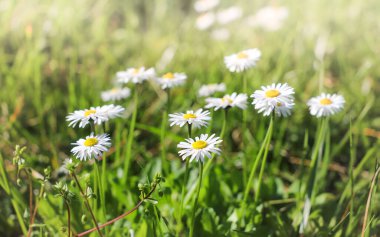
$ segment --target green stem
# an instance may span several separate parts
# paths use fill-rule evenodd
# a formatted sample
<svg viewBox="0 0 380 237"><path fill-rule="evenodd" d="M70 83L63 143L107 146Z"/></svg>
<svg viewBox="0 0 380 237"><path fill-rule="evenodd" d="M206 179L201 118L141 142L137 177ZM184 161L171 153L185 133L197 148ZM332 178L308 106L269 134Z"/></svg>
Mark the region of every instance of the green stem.
<svg viewBox="0 0 380 237"><path fill-rule="evenodd" d="M132 146L134 138L134 133L137 115L138 103L138 95L137 88L138 87L134 88L134 108L130 124L128 136L127 146L126 155L126 159L124 165L124 172L123 172L125 176L123 180L124 180L123 184L126 184L128 179L129 171L130 164L132 155Z"/></svg>
<svg viewBox="0 0 380 237"><path fill-rule="evenodd" d="M161 125L161 132L160 137L161 143L160 141L161 147L161 164L163 172L166 173L167 169L166 154L166 147L165 143L166 131L168 116L169 112L170 114L171 100L171 95L169 87L166 91L167 93L167 100L166 107L167 105L166 111L163 112L163 117Z"/></svg>
<svg viewBox="0 0 380 237"><path fill-rule="evenodd" d="M302 217L302 221L300 226L299 233L303 233L307 225L313 199L313 192L315 188L315 183L318 167L318 155L321 151L322 153L322 148L324 141L326 132L327 122L328 122L327 118L323 118L321 124L320 128L318 132L317 140L313 149L312 155L311 158L311 172L308 178L307 189L305 195L305 203Z"/></svg>
<svg viewBox="0 0 380 237"><path fill-rule="evenodd" d="M220 138L223 140L226 128L226 124L227 120L228 109L225 109L224 112L224 117L223 121L222 128L220 135Z"/></svg>
<svg viewBox="0 0 380 237"><path fill-rule="evenodd" d="M88 211L89 211L93 221L100 236L103 237L103 235L101 231L100 230L98 223L92 210L86 195L85 194L83 190L75 173L72 172L71 174L75 181L77 185L84 200L85 205Z"/></svg>
<svg viewBox="0 0 380 237"><path fill-rule="evenodd" d="M267 139L263 157L262 159L260 172L259 175L258 186L257 190L255 194L255 201L254 201L256 204L260 196L261 186L263 174L265 169L266 161L269 149L273 131L273 123L274 117L272 114L270 121L269 127L268 130L268 134L269 134Z"/></svg>
<svg viewBox="0 0 380 237"><path fill-rule="evenodd" d="M203 171L203 162L200 161L199 166L199 173L200 177L199 177L197 190L196 194L193 208L192 213L191 224L190 228L190 232L189 237L193 237L194 236L195 218L196 208L197 210L199 196L201 187Z"/></svg>
<svg viewBox="0 0 380 237"><path fill-rule="evenodd" d="M262 143L258 154L257 155L255 159L255 161L252 167L247 184L244 194L242 206L243 206L246 204L247 200L251 187L253 179L255 173L257 168L260 161L268 140L270 140L269 137L272 129L269 129L269 128L273 127L273 118L271 118L268 130Z"/></svg>
<svg viewBox="0 0 380 237"><path fill-rule="evenodd" d="M184 201L185 197L186 185L188 181L189 171L189 167L190 159L186 159L186 163L184 180L182 186L181 198L180 205L180 209L178 219L178 226L179 224L178 232L178 236L182 226L182 222L183 206ZM191 138L192 132L192 128L191 124L188 124L188 137Z"/></svg>
<svg viewBox="0 0 380 237"><path fill-rule="evenodd" d="M71 235L71 218L70 207L67 201L65 201L65 203L67 210L67 217L68 233L68 237L72 236Z"/></svg>

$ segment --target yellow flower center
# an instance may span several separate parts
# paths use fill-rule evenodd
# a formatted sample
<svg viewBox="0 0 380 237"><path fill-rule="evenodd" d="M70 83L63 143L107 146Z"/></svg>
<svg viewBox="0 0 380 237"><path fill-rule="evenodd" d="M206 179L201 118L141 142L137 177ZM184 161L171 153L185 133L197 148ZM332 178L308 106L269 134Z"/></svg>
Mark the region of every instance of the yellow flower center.
<svg viewBox="0 0 380 237"><path fill-rule="evenodd" d="M84 143L85 146L87 147L91 147L97 144L98 144L98 139L93 137L94 138L87 138Z"/></svg>
<svg viewBox="0 0 380 237"><path fill-rule="evenodd" d="M206 147L207 146L207 142L206 142L202 140L199 140L197 141L193 143L192 142L192 147L195 149L202 149Z"/></svg>
<svg viewBox="0 0 380 237"><path fill-rule="evenodd" d="M279 96L280 94L280 92L278 90L274 89L270 90L269 90L265 92L266 97L270 98L274 98Z"/></svg>
<svg viewBox="0 0 380 237"><path fill-rule="evenodd" d="M134 68L133 71L134 76L135 75L139 73L140 71L140 69L138 68Z"/></svg>
<svg viewBox="0 0 380 237"><path fill-rule="evenodd" d="M118 88L113 88L112 90L111 88L111 93L117 93L121 90Z"/></svg>
<svg viewBox="0 0 380 237"><path fill-rule="evenodd" d="M237 58L240 59L244 59L248 58L248 55L246 53L242 52L241 52L237 54Z"/></svg>
<svg viewBox="0 0 380 237"><path fill-rule="evenodd" d="M228 104L232 104L233 102L233 100L229 97L226 96L222 98L222 102L227 102Z"/></svg>
<svg viewBox="0 0 380 237"><path fill-rule="evenodd" d="M183 117L185 119L194 119L198 117L194 114L188 113L189 114L184 114Z"/></svg>
<svg viewBox="0 0 380 237"><path fill-rule="evenodd" d="M162 76L162 77L166 79L173 79L174 78L174 74L170 72L165 74Z"/></svg>
<svg viewBox="0 0 380 237"><path fill-rule="evenodd" d="M91 114L95 114L96 112L97 111L92 109L90 110L86 110L84 113L85 117L87 117L91 115Z"/></svg>
<svg viewBox="0 0 380 237"><path fill-rule="evenodd" d="M328 105L332 104L332 101L331 100L327 98L324 98L320 100L320 104L324 105Z"/></svg>

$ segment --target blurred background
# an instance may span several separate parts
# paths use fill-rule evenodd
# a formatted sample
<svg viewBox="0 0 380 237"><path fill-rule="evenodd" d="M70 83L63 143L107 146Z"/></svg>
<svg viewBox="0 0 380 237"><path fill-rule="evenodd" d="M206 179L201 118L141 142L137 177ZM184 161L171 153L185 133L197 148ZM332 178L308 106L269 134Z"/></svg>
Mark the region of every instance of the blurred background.
<svg viewBox="0 0 380 237"><path fill-rule="evenodd" d="M332 118L332 126L340 125L331 133L337 144L347 131L350 118L356 122L354 132L357 136L357 154L360 158L380 138L380 56L379 36L380 32L380 2L376 0L294 0L278 1L222 0L218 1L170 0L132 0L128 1L108 0L83 0L79 1L61 0L0 0L0 123L0 149L3 157L11 157L15 144L27 145L31 163L38 172L48 165L57 170L69 155L70 143L87 132L67 128L65 116L74 110L103 104L100 98L100 91L112 88L115 73L128 67L154 67L159 74L169 71L185 72L188 76L187 86L174 91L172 110L181 111L193 106L200 107L205 103L197 98L197 90L202 84L226 82L227 92L242 91L241 76L228 72L223 63L223 57L247 48L259 48L262 52L262 59L255 70L248 71L250 94L261 86L275 82L287 82L296 89L296 111L289 121L280 123L281 131L290 131L289 137L284 138L283 148L299 155L304 132L300 127L310 127L312 137L315 120L311 120L304 102L323 91L342 94L347 102L345 112ZM160 125L161 111L165 105L164 93L153 83L144 95L138 120L142 124ZM152 136L147 132L142 132L138 135L142 145L154 156L157 152L158 136ZM232 151L237 149L239 141L237 118L230 123L232 138ZM334 160L343 167L348 163L347 154L337 148ZM2 218L13 211L3 208L8 201L0 201ZM174 142L171 146L172 159L176 159ZM249 119L254 120L256 115L251 113ZM7 170L13 170L7 161ZM368 169L375 163L368 163ZM131 112L127 103L127 113Z"/></svg>

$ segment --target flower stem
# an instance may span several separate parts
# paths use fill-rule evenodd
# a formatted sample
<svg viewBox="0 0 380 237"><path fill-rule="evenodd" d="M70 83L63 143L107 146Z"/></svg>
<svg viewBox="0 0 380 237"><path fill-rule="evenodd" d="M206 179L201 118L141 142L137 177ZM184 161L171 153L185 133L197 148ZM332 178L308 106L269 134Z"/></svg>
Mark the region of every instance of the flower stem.
<svg viewBox="0 0 380 237"><path fill-rule="evenodd" d="M167 105L166 111L163 112L163 116L161 126L161 132L160 137L161 143L161 165L163 172L164 173L165 173L167 169L166 154L166 148L165 143L166 131L168 116L169 112L170 114L171 100L171 96L170 89L168 89L166 90L167 94L167 100L166 107Z"/></svg>
<svg viewBox="0 0 380 237"><path fill-rule="evenodd" d="M203 170L203 162L200 162L199 165L199 177L197 190L196 194L193 208L192 213L191 224L190 228L190 232L189 237L193 237L194 235L195 219L195 215L198 204L198 200L200 192L202 180Z"/></svg>
<svg viewBox="0 0 380 237"><path fill-rule="evenodd" d="M93 221L96 227L96 229L101 237L103 237L103 235L101 231L100 230L99 226L91 208L88 200L86 195L85 194L83 190L75 173L73 171L71 174L75 181L77 185L84 200L85 205L88 210L89 211Z"/></svg>
<svg viewBox="0 0 380 237"><path fill-rule="evenodd" d="M311 172L308 178L307 189L305 195L305 202L303 210L303 215L301 224L299 229L299 233L302 235L307 225L313 199L313 192L315 188L315 183L318 167L318 154L322 152L322 148L324 141L326 132L327 122L328 122L326 118L325 118L323 119L322 120L321 125L318 132L317 140L313 149L312 155L311 158Z"/></svg>
<svg viewBox="0 0 380 237"><path fill-rule="evenodd" d="M262 159L260 172L259 175L258 186L257 190L255 194L255 199L254 203L258 203L257 202L260 196L261 185L262 181L263 174L265 169L266 161L270 145L270 143L273 131L273 121L274 119L272 114L269 126L268 131L269 134L267 139L263 157Z"/></svg>
<svg viewBox="0 0 380 237"><path fill-rule="evenodd" d="M128 136L127 146L126 155L126 159L124 165L124 172L123 172L125 176L123 180L124 181L123 184L126 184L128 177L129 173L129 169L132 155L132 146L134 138L134 133L136 120L137 116L138 102L138 95L137 88L138 87L134 88L134 109L133 111L129 129Z"/></svg>
<svg viewBox="0 0 380 237"><path fill-rule="evenodd" d="M223 140L226 128L227 117L228 113L228 108L224 110L224 116L223 120L222 129L220 134L220 138Z"/></svg>
<svg viewBox="0 0 380 237"><path fill-rule="evenodd" d="M250 174L245 191L242 206L243 206L246 204L249 193L252 183L254 175L256 171L258 165L260 161L265 148L267 147L267 143L270 143L270 138L272 131L271 132L273 125L273 117L271 117L270 123L266 134L264 140L261 145L259 152L256 157L255 161L252 167Z"/></svg>
<svg viewBox="0 0 380 237"><path fill-rule="evenodd" d="M67 201L65 201L65 203L67 210L67 217L68 233L68 237L72 236L71 235L71 218L70 207Z"/></svg>

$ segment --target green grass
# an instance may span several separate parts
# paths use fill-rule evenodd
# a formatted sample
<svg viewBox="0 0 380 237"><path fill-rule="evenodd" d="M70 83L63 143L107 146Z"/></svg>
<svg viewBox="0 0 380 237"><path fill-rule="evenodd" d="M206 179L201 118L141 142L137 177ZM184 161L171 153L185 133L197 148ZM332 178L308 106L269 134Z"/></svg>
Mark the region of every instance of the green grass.
<svg viewBox="0 0 380 237"><path fill-rule="evenodd" d="M312 187L312 206L304 236L360 236L372 179L380 152L380 90L379 23L380 3L376 0L301 1L289 0L277 4L289 8L289 16L281 30L272 32L246 27L243 19L226 26L232 37L226 42L213 40L208 31L198 31L193 26L197 15L192 8L192 1L182 0L84 1L63 1L14 0L0 2L0 88L0 135L0 236L20 236L28 231L30 218L27 176L21 173L21 183L17 186L16 167L11 163L16 143L28 147L23 155L28 167L32 168L34 193L33 202L38 202L38 209L33 230L35 236L68 236L61 228L67 228L67 212L65 200L57 195L53 185L59 180L64 182L75 196L69 204L71 208L71 229L76 234L95 227L71 175L59 175L58 170L70 155L71 143L89 134L91 129L68 128L65 116L75 110L104 104L99 96L101 91L111 88L115 73L128 67L142 66L155 67L159 74L169 71L186 73L188 77L187 85L171 89L170 107L171 113L204 107L204 100L197 97L197 90L204 83L226 82L228 93L243 91L243 77L230 73L223 64L223 57L247 48L259 48L263 55L256 68L245 72L248 95L261 86L277 82L286 82L295 88L296 107L290 118L275 118L272 137L263 171L258 202L254 202L259 180L259 168L256 171L244 210L241 206L250 172L265 137L270 118L258 114L250 104L245 116L247 123L242 125L243 113L238 109L229 110L224 134L223 153L205 165L195 218L194 236L297 236L302 218L305 192ZM127 236L132 228L137 236L188 236L198 177L198 163L191 163L183 207L182 224L177 223L186 164L178 156L177 144L187 137L188 129L175 127L162 128L162 117L167 105L166 92L151 81L141 85L135 125L131 117L134 109L133 95L124 104L129 118L112 121L107 125L114 148L106 157L106 162L97 164L99 171L95 176L95 165L90 162L82 163L76 171L82 186L89 184L97 197L89 200L97 220L101 223L121 215L139 204L141 191L146 194L151 190L139 190L138 183L145 183L150 187L156 173L161 172L166 181L158 184L150 199L146 199L134 212L103 229L104 236ZM306 102L310 97L318 95L321 91L342 94L346 100L345 110L329 119L324 139L318 142L319 120L308 113ZM365 236L375 236L380 233L379 196L375 186L372 192ZM220 9L236 3L243 7L245 17L254 13L267 1L227 1L222 1ZM214 111L211 128L193 129L193 136L207 132L220 134L223 126L223 111ZM313 171L311 157L317 159L319 154L321 161L315 175L315 185L308 184ZM54 171L46 182L39 181L48 166ZM162 55L170 50L175 52L172 60L166 63ZM321 155L317 145L322 142L325 146ZM37 197L44 182L44 195ZM128 169L128 177L122 177L124 169ZM325 55L319 55L325 43ZM131 163L124 163L128 156ZM90 236L97 236L96 230Z"/></svg>

